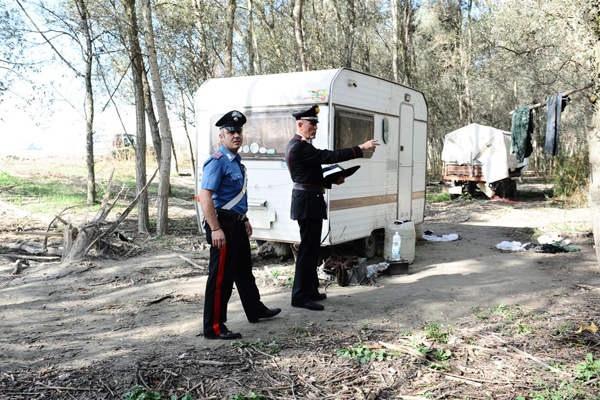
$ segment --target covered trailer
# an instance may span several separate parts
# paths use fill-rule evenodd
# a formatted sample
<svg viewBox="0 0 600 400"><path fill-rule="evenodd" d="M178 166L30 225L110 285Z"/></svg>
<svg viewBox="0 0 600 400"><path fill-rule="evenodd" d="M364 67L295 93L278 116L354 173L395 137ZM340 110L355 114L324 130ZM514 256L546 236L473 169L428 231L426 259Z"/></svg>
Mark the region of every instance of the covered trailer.
<svg viewBox="0 0 600 400"><path fill-rule="evenodd" d="M207 80L195 94L198 169L196 187L199 192L202 164L220 145L216 121L225 113L233 109L243 112L249 118L244 128L244 144L240 152L248 172L248 192L249 210L247 215L253 227L253 238L257 240L290 243L300 242L298 224L290 218L292 183L284 155L286 145L295 133L295 122L292 113L318 103L320 110L318 132L312 144L318 148L331 150L350 147L372 139L380 140L381 146L364 157L343 163L344 168L360 164L360 169L343 184L334 187L325 194L328 213L321 236L323 246L356 241L358 253L370 257L374 256L386 226L396 219L413 221L418 227L423 221L425 205L427 125L427 107L423 94L407 87L366 74L344 68L338 69L257 76L236 77Z"/></svg>
<svg viewBox="0 0 600 400"><path fill-rule="evenodd" d="M443 169L444 191L456 196L467 192L472 194L475 187L477 187L490 198L496 195L500 197L514 197L516 193L516 183L512 178L520 176L522 170L526 170L528 166L528 157L520 164L515 155L510 153L511 133L491 127L473 123L447 134L444 139L444 144L442 153Z"/></svg>

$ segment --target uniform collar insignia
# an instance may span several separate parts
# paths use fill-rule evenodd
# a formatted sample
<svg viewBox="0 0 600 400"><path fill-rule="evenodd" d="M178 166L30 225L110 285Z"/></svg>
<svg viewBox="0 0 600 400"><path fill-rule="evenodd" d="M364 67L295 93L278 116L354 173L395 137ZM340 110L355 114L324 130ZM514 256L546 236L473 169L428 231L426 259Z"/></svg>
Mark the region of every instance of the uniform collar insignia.
<svg viewBox="0 0 600 400"><path fill-rule="evenodd" d="M231 153L225 146L221 145L217 152L222 153L220 154L225 155L228 161L233 162L239 154L237 156Z"/></svg>

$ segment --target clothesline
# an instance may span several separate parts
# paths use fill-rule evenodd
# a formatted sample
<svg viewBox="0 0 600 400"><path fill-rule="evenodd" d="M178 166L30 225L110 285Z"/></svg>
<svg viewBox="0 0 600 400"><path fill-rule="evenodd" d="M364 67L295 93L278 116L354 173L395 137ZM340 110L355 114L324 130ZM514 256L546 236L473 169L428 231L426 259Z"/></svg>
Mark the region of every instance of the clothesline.
<svg viewBox="0 0 600 400"><path fill-rule="evenodd" d="M568 96L574 93L579 92L592 87L592 83L590 83L585 86L577 89L572 89L561 94L563 98ZM544 103L539 103L532 105L529 106L530 110L535 109L546 106L546 105L545 101ZM514 113L514 110L513 110L508 114L511 115Z"/></svg>

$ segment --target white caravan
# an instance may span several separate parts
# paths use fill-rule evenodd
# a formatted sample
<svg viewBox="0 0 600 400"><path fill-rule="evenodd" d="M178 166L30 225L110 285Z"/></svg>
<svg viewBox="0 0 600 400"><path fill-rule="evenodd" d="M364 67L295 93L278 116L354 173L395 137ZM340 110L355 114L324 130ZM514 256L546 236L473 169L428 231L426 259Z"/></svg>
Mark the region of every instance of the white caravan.
<svg viewBox="0 0 600 400"><path fill-rule="evenodd" d="M443 168L443 179L446 183L443 187L443 191L456 198L464 192L474 194L475 185L490 199L495 195L505 198L516 197L516 182L510 178L521 176L521 172L528 169L529 159L525 158L523 162L519 163L515 154L510 154L511 133L487 126L473 123L445 135L442 154Z"/></svg>
<svg viewBox="0 0 600 400"><path fill-rule="evenodd" d="M378 241L383 237L385 227L395 220L410 220L419 228L424 219L426 179L427 105L422 93L401 85L360 72L344 68L338 69L257 76L237 77L207 80L195 94L198 178L195 189L198 193L203 163L220 145L216 121L227 112L236 108L249 118L244 128L244 144L240 152L248 172L248 216L254 229L253 238L257 240L290 243L298 243L300 239L298 224L290 218L292 184L284 156L286 145L295 133L295 121L291 113L318 104L320 109L317 135L312 143L317 148L334 150L353 146L374 138L381 143L375 152L342 164L345 168L360 164L360 169L343 184L328 190L325 195L328 213L321 236L323 245L332 245L356 240L358 253L370 257L376 254Z"/></svg>

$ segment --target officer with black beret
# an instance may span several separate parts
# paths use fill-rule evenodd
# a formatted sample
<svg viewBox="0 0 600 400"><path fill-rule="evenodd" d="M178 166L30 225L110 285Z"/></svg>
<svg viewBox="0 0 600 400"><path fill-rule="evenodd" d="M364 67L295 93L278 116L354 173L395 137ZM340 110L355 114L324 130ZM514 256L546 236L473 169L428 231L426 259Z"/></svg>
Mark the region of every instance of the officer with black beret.
<svg viewBox="0 0 600 400"><path fill-rule="evenodd" d="M224 115L216 124L220 129L219 137L222 145L204 164L199 199L204 217L207 242L211 244L208 277L206 285L204 311L204 337L208 339L239 339L243 335L230 331L225 325L227 318L227 306L235 282L246 316L252 324L260 319L271 318L282 312L280 308L267 308L261 301L252 271L252 265L249 238L252 234L251 224L245 215L248 210L246 188L247 180L245 167L241 163L241 157L238 152L243 143L243 126L246 122L246 118L241 112L234 110Z"/></svg>
<svg viewBox="0 0 600 400"><path fill-rule="evenodd" d="M312 310L324 310L324 305L314 302L326 299L326 294L318 292L319 283L317 273L317 268L323 220L328 218L324 198L325 189L331 188L331 184L327 183L323 176L322 164L332 164L363 157L363 150L374 150L379 144L372 140L353 147L334 151L317 149L309 142L316 137L319 111L318 105L292 114L296 121L297 132L286 147L286 161L293 183L291 210L291 218L299 223L301 240L298 251L291 305ZM341 177L335 184L342 184L345 178Z"/></svg>

